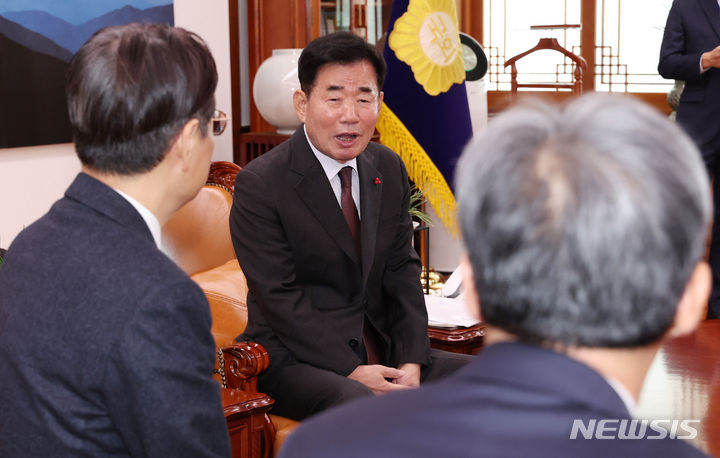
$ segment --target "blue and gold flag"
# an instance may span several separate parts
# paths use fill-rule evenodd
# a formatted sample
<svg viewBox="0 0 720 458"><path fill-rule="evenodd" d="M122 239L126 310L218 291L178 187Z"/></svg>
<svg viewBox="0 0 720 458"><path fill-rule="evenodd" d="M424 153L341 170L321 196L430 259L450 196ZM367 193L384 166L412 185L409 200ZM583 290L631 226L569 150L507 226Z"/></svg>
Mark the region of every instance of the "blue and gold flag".
<svg viewBox="0 0 720 458"><path fill-rule="evenodd" d="M387 76L383 87L384 100L377 126L381 142L399 154L407 167L410 178L422 192L450 234L457 235L456 204L452 190L448 183L452 181L456 163L465 145L472 137L472 126L464 82L465 76L454 0L396 0L393 5L384 53L387 66Z"/></svg>

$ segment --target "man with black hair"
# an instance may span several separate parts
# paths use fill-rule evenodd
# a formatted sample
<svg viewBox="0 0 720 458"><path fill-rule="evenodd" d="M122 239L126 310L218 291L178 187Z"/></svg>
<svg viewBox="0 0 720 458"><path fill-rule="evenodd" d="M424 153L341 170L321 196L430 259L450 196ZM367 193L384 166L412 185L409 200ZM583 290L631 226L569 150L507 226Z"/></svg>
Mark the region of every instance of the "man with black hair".
<svg viewBox="0 0 720 458"><path fill-rule="evenodd" d="M352 403L305 422L286 440L281 457L520 457L703 456L684 441L630 421L647 372L664 339L693 332L701 318L710 288L710 271L702 256L711 207L707 177L694 145L678 127L653 109L631 99L592 95L580 98L561 109L545 106L515 108L498 116L465 150L457 171L458 212L466 251L462 266L467 306L486 323L485 347L470 364L445 379L412 392L396 393L380 399ZM598 440L577 433L578 421L583 429L607 419L611 421ZM612 425L619 427L613 439Z"/></svg>
<svg viewBox="0 0 720 458"><path fill-rule="evenodd" d="M229 457L230 447L217 384L212 378L215 351L209 306L202 290L160 251L161 226L184 204L193 198L207 179L213 147L212 130L217 79L214 59L202 39L183 29L160 25L133 24L100 30L76 52L67 69L66 93L75 146L83 170L47 214L21 232L12 243L0 271L0 424L0 457L120 456Z"/></svg>
<svg viewBox="0 0 720 458"><path fill-rule="evenodd" d="M360 37L348 32L339 32L313 40L302 52L297 65L301 89L294 93L294 107L303 124L288 141L251 162L237 175L230 227L237 257L248 281L248 326L240 338L263 343L270 355L270 368L259 377L258 389L275 398L274 413L298 420L353 398L411 388L452 371L467 361L466 355L453 355L428 349L427 317L420 279L420 261L411 245L412 223L408 213L410 189L406 170L401 159L386 147L370 142L382 103L385 64L379 52Z"/></svg>

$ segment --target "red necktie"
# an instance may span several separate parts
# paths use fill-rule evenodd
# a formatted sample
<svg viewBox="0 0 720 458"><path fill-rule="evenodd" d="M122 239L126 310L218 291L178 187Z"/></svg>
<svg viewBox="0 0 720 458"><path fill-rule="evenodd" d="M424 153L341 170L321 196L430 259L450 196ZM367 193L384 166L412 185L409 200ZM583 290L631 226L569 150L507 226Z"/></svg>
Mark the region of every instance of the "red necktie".
<svg viewBox="0 0 720 458"><path fill-rule="evenodd" d="M361 239L360 222L357 210L352 194L352 167L347 166L342 168L338 174L341 182L341 206L343 214L352 234L355 244L356 251L359 260L361 256ZM378 349L378 345L379 339L374 328L373 328L365 313L363 327L363 338L367 356L367 364L379 364Z"/></svg>
<svg viewBox="0 0 720 458"><path fill-rule="evenodd" d="M356 206L352 194L352 167L348 166L342 168L338 174L340 178L341 186L341 206L343 214L352 234L355 244L356 251L359 259L361 255L361 243L360 222Z"/></svg>

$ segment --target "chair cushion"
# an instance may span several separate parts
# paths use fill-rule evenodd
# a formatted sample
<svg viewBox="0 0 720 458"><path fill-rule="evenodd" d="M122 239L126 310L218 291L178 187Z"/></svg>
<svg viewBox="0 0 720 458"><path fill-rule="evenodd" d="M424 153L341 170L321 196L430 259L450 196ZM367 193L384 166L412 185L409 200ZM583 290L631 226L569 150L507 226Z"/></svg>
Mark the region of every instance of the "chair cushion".
<svg viewBox="0 0 720 458"><path fill-rule="evenodd" d="M276 457L285 440L300 423L297 421L271 414L269 416L274 426L276 434L273 444L273 455Z"/></svg>
<svg viewBox="0 0 720 458"><path fill-rule="evenodd" d="M216 341L216 346L220 347L232 344L237 336L243 332L247 324L247 316L248 316L246 299L247 293L247 286L245 277L236 259L232 259L220 266L190 276L204 291L209 303L212 316L212 333Z"/></svg>

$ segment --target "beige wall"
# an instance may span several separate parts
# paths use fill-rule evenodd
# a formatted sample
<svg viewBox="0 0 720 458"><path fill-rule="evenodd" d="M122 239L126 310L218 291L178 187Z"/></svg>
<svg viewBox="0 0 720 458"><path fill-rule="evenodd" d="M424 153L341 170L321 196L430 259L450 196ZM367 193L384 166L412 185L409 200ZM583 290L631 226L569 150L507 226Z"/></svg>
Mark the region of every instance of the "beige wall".
<svg viewBox="0 0 720 458"><path fill-rule="evenodd" d="M56 200L62 197L64 191L80 169L80 164L74 153L73 144L61 144L22 148L0 149L0 247L7 248L18 232L44 214ZM219 83L216 92L217 107L230 114L231 106L228 3L223 0L174 0L175 24L195 32L206 40L215 58L219 75ZM232 160L232 129L230 125L223 135L215 139L214 160Z"/></svg>

